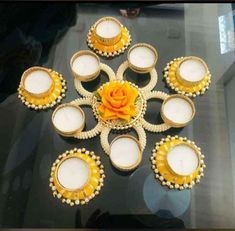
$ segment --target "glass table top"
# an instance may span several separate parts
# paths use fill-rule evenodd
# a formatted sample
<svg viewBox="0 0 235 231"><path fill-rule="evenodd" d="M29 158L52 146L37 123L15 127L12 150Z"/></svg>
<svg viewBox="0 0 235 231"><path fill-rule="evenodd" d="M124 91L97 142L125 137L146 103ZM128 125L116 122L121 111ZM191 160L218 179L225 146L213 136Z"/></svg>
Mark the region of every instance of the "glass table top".
<svg viewBox="0 0 235 231"><path fill-rule="evenodd" d="M0 67L0 201L0 227L18 228L22 227L35 228L72 228L76 227L97 228L135 228L139 227L162 228L192 228L235 227L235 106L234 102L235 76L234 4L124 4L52 3L12 3L8 4L0 4L1 17L0 24ZM147 133L147 145L144 151L141 165L134 171L126 173L120 172L112 167L109 159L102 149L99 136L86 140L80 140L62 137L56 133L51 122L52 109L36 112L25 107L17 97L17 88L23 71L34 64L51 68L62 74L67 81L68 92L62 102L69 102L79 97L75 89L69 63L71 57L76 51L87 49L86 38L89 28L95 21L104 16L114 16L129 29L132 36L132 45L139 42L149 43L157 49L159 56L156 67L159 78L155 90L173 93L164 82L162 72L167 62L177 57L193 55L205 60L212 74L212 82L206 94L195 98L196 116L189 125L181 129L172 128L164 133ZM84 147L100 156L105 169L106 176L103 187L99 195L86 205L71 207L54 198L49 187L49 178L51 165L58 155L75 147ZM167 135L175 135L186 136L200 146L205 156L206 169L202 181L191 190L175 191L163 186L155 179L149 159L155 143ZM160 122L160 102L150 99L145 117L147 121L154 123ZM129 70L125 72L125 78L141 86L147 85L149 79L148 74L140 75ZM125 53L112 59L105 59L100 56L102 62L110 66L116 72L121 63L127 59L127 50ZM103 73L93 82L84 84L85 89L94 90L108 79ZM86 114L86 130L97 124L90 107L83 107ZM116 137L113 133L110 138Z"/></svg>

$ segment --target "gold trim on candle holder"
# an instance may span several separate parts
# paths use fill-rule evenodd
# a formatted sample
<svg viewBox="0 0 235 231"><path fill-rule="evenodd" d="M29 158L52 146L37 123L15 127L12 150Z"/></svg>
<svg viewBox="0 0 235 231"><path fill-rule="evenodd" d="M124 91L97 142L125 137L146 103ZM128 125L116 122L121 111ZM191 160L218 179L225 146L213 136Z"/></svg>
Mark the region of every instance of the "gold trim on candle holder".
<svg viewBox="0 0 235 231"><path fill-rule="evenodd" d="M206 166L204 163L204 156L201 152L200 147L196 146L194 142L189 140L185 137L173 136L168 136L165 138L161 139L161 141L156 143L155 147L152 151L152 155L150 159L152 163L152 168L155 174L156 179L158 179L163 183L161 184L167 186L171 189L177 189L181 190L186 189L191 189L195 184L200 182L200 178L204 176L204 169ZM196 153L198 157L198 166L195 171L191 174L187 175L180 175L174 172L174 171L170 166L167 159L167 155L172 148L176 146L181 144L186 145L192 148Z"/></svg>
<svg viewBox="0 0 235 231"><path fill-rule="evenodd" d="M75 191L80 190L87 186L89 183L91 179L91 171L90 167L87 162L83 160L83 158L78 157L75 155L69 155L71 156L67 156L62 159L58 164L55 169L54 181L55 185L59 187L64 189L64 190L72 192ZM63 186L60 182L58 178L58 170L63 162L69 159L71 159L72 158L77 158L83 161L88 169L89 173L88 178L85 184L82 186L73 190L67 188Z"/></svg>
<svg viewBox="0 0 235 231"><path fill-rule="evenodd" d="M184 57L178 64L178 66L176 72L176 76L181 83L186 86L195 86L201 83L206 77L209 71L207 65L201 58L194 56L187 56L189 57ZM180 67L183 62L187 61L188 60L194 60L198 61L203 64L203 65L205 69L206 73L202 80L196 81L189 81L183 78L180 74Z"/></svg>
<svg viewBox="0 0 235 231"><path fill-rule="evenodd" d="M18 98L21 99L22 103L26 105L29 108L31 108L35 110L40 110L54 107L58 102L59 104L64 96L65 98L65 93L67 88L66 85L66 81L64 80L62 75L55 71L50 69L46 69L50 74L51 79L52 77L53 82L53 86L54 86L48 94L44 96L37 96L30 94L26 91L22 85L22 80L20 83L18 89ZM42 67L35 67L38 68L42 69Z"/></svg>
<svg viewBox="0 0 235 231"><path fill-rule="evenodd" d="M129 138L133 140L137 143L139 150L139 155L138 159L136 163L130 166L126 167L120 166L114 163L111 157L110 156L110 160L113 166L118 169L122 171L129 171L133 170L138 167L142 160L142 148L140 144L139 140L138 140L134 137L130 135L124 134L126 135L120 135L114 138L111 143L109 147L109 155L108 153L109 157L111 153L111 147L113 143L117 140L121 138ZM125 154L120 154L123 155Z"/></svg>
<svg viewBox="0 0 235 231"><path fill-rule="evenodd" d="M134 71L138 73L147 73L151 71L155 66L157 62L158 58L158 54L156 49L152 46L150 44L144 43L138 43L134 45L128 50L128 54L127 56L129 67ZM147 67L144 68L133 65L130 60L130 54L133 49L137 48L138 47L145 47L151 50L155 54L155 58L154 62L151 66Z"/></svg>
<svg viewBox="0 0 235 231"><path fill-rule="evenodd" d="M106 154L109 155L110 146L108 138L109 134L111 130L111 128L102 126L104 127L102 128L100 138L101 145ZM134 126L133 127L133 128L136 132L138 136L138 139L141 147L141 151L142 153L146 145L147 140L146 139L146 135L145 131L141 125L139 124Z"/></svg>
<svg viewBox="0 0 235 231"><path fill-rule="evenodd" d="M25 70L23 74L22 73L21 81L21 85L25 92L29 93L28 94L38 98L41 98L46 96L50 94L52 91L54 87L54 82L50 72L47 68L42 67L38 66L33 66L35 67L30 67L29 69ZM29 74L36 71L42 71L47 73L50 78L52 82L51 86L50 87L46 92L40 93L36 93L28 92L30 91L26 90L25 85L25 81Z"/></svg>
<svg viewBox="0 0 235 231"><path fill-rule="evenodd" d="M58 199L62 200L62 203L66 203L71 206L78 205L82 205L86 204L97 195L98 195L101 188L104 184L103 184L105 176L104 173L103 165L101 164L100 157L95 155L93 151L89 151L84 148L79 149L75 148L73 150L67 151L60 155L58 157L51 167L51 172L49 181L49 185L53 192L53 196L58 198ZM86 184L80 188L74 190L70 190L62 186L59 182L57 174L59 166L66 160L71 158L78 158L84 161L88 165L90 175Z"/></svg>
<svg viewBox="0 0 235 231"><path fill-rule="evenodd" d="M70 103L64 103L66 104L62 104L57 107L54 111L51 118L53 126L57 133L63 136L69 137L73 137L76 133L77 134L83 130L85 125L85 114L83 110L77 105ZM73 107L77 109L81 112L83 118L83 122L80 128L76 129L73 131L69 132L65 132L58 129L54 123L54 117L58 110L59 110L64 107Z"/></svg>
<svg viewBox="0 0 235 231"><path fill-rule="evenodd" d="M83 50L79 51L74 54L73 55L70 61L70 64L71 70L75 78L80 81L86 82L94 80L100 73L101 69L100 64L100 60L98 56L93 52L88 50ZM74 60L80 56L82 56L83 55L90 55L96 58L99 67L95 73L89 75L83 76L84 75L79 75L78 73L73 70L73 64Z"/></svg>
<svg viewBox="0 0 235 231"><path fill-rule="evenodd" d="M101 18L95 23L94 28L94 32L95 36L99 42L99 43L104 45L107 46L113 45L120 41L120 40L122 36L121 28L122 26L121 24L116 18L112 17L104 17L102 18ZM96 31L97 29L98 24L99 24L104 21L113 21L119 25L120 29L120 33L117 35L111 38L105 38L98 35Z"/></svg>
<svg viewBox="0 0 235 231"><path fill-rule="evenodd" d="M209 88L209 86L211 82L211 75L209 70L207 70L207 73L204 79L198 84L193 86L189 86L184 84L182 84L181 80L180 82L177 76L177 70L180 63L184 58L185 57L181 57L179 58L175 58L167 64L165 68L164 69L164 77L169 87L175 91L180 94L185 95L189 97L195 97L199 95L203 95Z"/></svg>
<svg viewBox="0 0 235 231"><path fill-rule="evenodd" d="M164 122L172 127L178 128L183 127L190 123L194 117L195 115L196 110L194 104L192 100L186 96L185 96L178 94L173 94L175 95L171 95L164 100L161 106L160 113L162 118ZM183 99L189 103L192 109L192 114L191 118L188 122L184 123L177 123L171 120L166 117L163 111L163 109L166 103L171 99L173 98L179 98Z"/></svg>
<svg viewBox="0 0 235 231"><path fill-rule="evenodd" d="M87 40L88 46L92 49L98 54L105 57L113 57L118 55L124 52L131 42L131 36L127 28L125 27L119 22L121 27L121 36L120 40L118 36L114 39L111 38L111 40L107 39L101 41L101 39L97 38L97 33L96 35L95 29L97 22L95 24L91 26L87 35ZM109 45L104 45L104 44L108 44ZM102 19L101 17L100 21Z"/></svg>
<svg viewBox="0 0 235 231"><path fill-rule="evenodd" d="M200 157L199 150L190 142L191 143L185 142L183 142L183 141L179 143L170 148L168 151L169 152L175 147L179 145L185 145L193 149L195 152L197 156L198 160L198 165L195 171L195 172L198 171L199 171L200 165ZM172 171L170 172L178 177L186 177L189 175L185 174L179 174L173 170L169 163L168 159L166 157L166 163L165 163L167 166L169 170L170 171Z"/></svg>
<svg viewBox="0 0 235 231"><path fill-rule="evenodd" d="M140 124L147 130L151 132L162 132L167 130L171 128L171 126L165 123L166 122L159 124L153 124L146 121L143 116L143 118L140 120ZM154 98L163 100L163 101L169 97L169 95L163 92L159 91L148 91L150 92L145 92L145 98L146 102L150 99Z"/></svg>
<svg viewBox="0 0 235 231"><path fill-rule="evenodd" d="M81 81L76 78L74 78L74 83L75 87L79 94L85 97L89 97L93 96L93 92L91 92L85 89L82 84L82 81ZM109 81L113 81L117 79L116 78L114 71L107 65L103 63L100 63L100 65L101 71L105 72L107 75L109 79Z"/></svg>

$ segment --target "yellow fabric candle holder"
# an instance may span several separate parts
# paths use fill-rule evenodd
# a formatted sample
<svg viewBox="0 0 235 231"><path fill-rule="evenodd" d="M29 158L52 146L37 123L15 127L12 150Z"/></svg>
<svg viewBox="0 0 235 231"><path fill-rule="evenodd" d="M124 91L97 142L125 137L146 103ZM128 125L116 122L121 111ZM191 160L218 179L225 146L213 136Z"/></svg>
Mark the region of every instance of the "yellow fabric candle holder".
<svg viewBox="0 0 235 231"><path fill-rule="evenodd" d="M131 36L127 28L122 25L118 20L112 17L104 17L97 21L90 29L87 36L87 40L88 46L92 49L98 54L102 56L109 57L113 57L118 55L124 52L131 42ZM105 20L110 20L114 21L120 25L120 33L116 36L112 38L101 38L96 32L96 28L99 23Z"/></svg>
<svg viewBox="0 0 235 231"><path fill-rule="evenodd" d="M156 179L160 180L162 184L167 186L171 189L177 189L181 190L186 189L191 189L195 184L200 182L200 178L204 176L204 169L206 166L203 160L204 156L201 152L200 147L196 146L194 142L189 140L185 137L172 136L168 136L160 141L156 143L155 147L152 151L151 161L153 170L155 174ZM170 166L167 159L168 152L172 149L178 145L185 145L193 149L197 155L198 161L198 165L196 169L191 174L183 175L176 173Z"/></svg>
<svg viewBox="0 0 235 231"><path fill-rule="evenodd" d="M50 181L49 185L53 192L53 196L59 198L64 203L66 203L71 206L78 205L83 205L87 203L97 195L98 195L100 190L103 185L104 180L105 176L104 173L103 166L100 161L100 157L95 155L93 151L89 151L84 148L80 149L74 148L73 150L67 151L60 155L58 157L51 167L51 175L49 181ZM85 185L79 188L74 190L68 189L61 184L58 178L58 169L62 163L71 158L77 158L85 162L89 170L89 176L87 181Z"/></svg>
<svg viewBox="0 0 235 231"><path fill-rule="evenodd" d="M45 109L50 108L61 102L62 98L65 97L65 92L67 88L66 86L66 82L63 78L62 75L55 71L42 67L32 67L25 71L22 76L20 84L18 88L18 98L21 99L22 103L26 105L29 109L30 108L37 110ZM38 70L47 72L50 76L52 80L53 81L52 86L45 94L38 94L38 95L30 93L25 89L23 82L26 73L30 73L36 70Z"/></svg>
<svg viewBox="0 0 235 231"><path fill-rule="evenodd" d="M184 57L176 58L169 62L165 68L164 69L164 77L169 87L177 92L177 93L185 95L191 97L195 97L199 95L204 95L205 91L209 89L209 85L211 81L211 75L205 62L197 57L191 56L187 57ZM189 81L185 81L179 74L179 68L183 61L184 61L190 58L190 59L199 60L204 64L206 70L206 74L202 80L195 83L190 83Z"/></svg>

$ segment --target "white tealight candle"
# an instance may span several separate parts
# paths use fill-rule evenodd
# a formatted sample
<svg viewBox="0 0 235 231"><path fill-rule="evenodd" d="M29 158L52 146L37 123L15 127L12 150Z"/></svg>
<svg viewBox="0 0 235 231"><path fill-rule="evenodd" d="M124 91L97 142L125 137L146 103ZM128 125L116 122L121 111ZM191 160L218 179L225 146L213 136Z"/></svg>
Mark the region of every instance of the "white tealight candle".
<svg viewBox="0 0 235 231"><path fill-rule="evenodd" d="M45 71L41 70L36 70L31 72L25 77L24 82L24 87L27 92L34 94L39 94L46 93L51 87L53 83L52 79L49 74Z"/></svg>
<svg viewBox="0 0 235 231"><path fill-rule="evenodd" d="M193 82L197 83L199 81L203 80L206 74L206 69L203 63L196 59L186 59L186 60L182 62L179 68L179 73L181 77L181 78L185 80L193 83Z"/></svg>
<svg viewBox="0 0 235 231"><path fill-rule="evenodd" d="M154 52L149 48L144 46L138 46L134 48L133 48L130 53L129 56L129 62L133 65L139 68L148 68L153 66L155 62L156 58L156 56Z"/></svg>
<svg viewBox="0 0 235 231"><path fill-rule="evenodd" d="M54 112L53 119L53 123L56 128L60 131L66 133L72 133L82 128L84 124L84 115L80 109L79 111L79 108L72 106L67 105L65 106L60 107Z"/></svg>
<svg viewBox="0 0 235 231"><path fill-rule="evenodd" d="M71 190L75 190L83 187L87 182L89 178L90 171L86 162L78 158L74 157L67 159L61 163L58 169L57 176L59 183L65 188Z"/></svg>
<svg viewBox="0 0 235 231"><path fill-rule="evenodd" d="M135 167L138 163L140 161L140 157L141 153L138 143L133 139L129 137L124 136L122 137L123 136L119 137L111 144L110 153L110 157L113 164L118 167L126 169Z"/></svg>
<svg viewBox="0 0 235 231"><path fill-rule="evenodd" d="M179 144L171 149L168 153L167 156L167 160L170 167L175 173L180 175L184 175L184 176L192 174L197 168L199 164L199 161L198 156L195 150L191 147L185 144Z"/></svg>
<svg viewBox="0 0 235 231"><path fill-rule="evenodd" d="M163 113L166 118L171 121L178 124L185 124L189 122L192 118L194 113L192 106L188 101L183 98L177 97L172 97L164 103L162 110Z"/></svg>
<svg viewBox="0 0 235 231"><path fill-rule="evenodd" d="M113 38L119 35L121 31L121 27L120 26L116 21L110 19L109 21L108 19L99 22L96 27L96 34L103 38L104 38L108 39Z"/></svg>
<svg viewBox="0 0 235 231"><path fill-rule="evenodd" d="M89 77L90 75L94 75L99 69L99 62L96 57L93 56L88 54L83 54L85 55L80 55L75 58L72 63L72 69L77 75L87 77L85 76Z"/></svg>

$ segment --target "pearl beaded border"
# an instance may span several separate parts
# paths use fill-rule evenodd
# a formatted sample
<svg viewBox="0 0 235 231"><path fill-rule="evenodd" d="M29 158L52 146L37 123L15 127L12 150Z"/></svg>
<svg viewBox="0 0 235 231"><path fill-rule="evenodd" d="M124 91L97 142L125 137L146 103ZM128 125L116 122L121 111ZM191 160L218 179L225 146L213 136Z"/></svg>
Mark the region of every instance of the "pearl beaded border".
<svg viewBox="0 0 235 231"><path fill-rule="evenodd" d="M51 168L51 172L49 182L49 186L51 189L53 193L53 196L56 197L62 201L62 203L66 203L71 206L78 205L82 205L86 204L97 195L98 195L101 189L104 185L104 180L105 176L104 171L104 166L101 164L100 157L95 155L93 151L89 151L84 148L79 149L75 148L69 151L68 150L66 151L62 154L58 156L58 157L53 164ZM85 199L79 200L80 199L73 200L69 198L65 197L63 197L63 195L57 191L57 189L54 183L54 180L53 175L54 177L56 167L61 161L64 157L75 154L75 153L80 152L81 154L88 155L93 159L97 162L96 163L100 170L100 175L99 184L96 188L94 192L89 197L85 197Z"/></svg>
<svg viewBox="0 0 235 231"><path fill-rule="evenodd" d="M158 81L158 76L157 72L155 68L151 68L153 69L149 72L150 76L150 82L145 86L141 88L139 86L140 91L144 92L142 93L147 92L153 90L153 89L156 85ZM123 80L123 77L124 73L129 67L128 61L126 61L122 63L119 67L116 74L117 78L117 79L122 80Z"/></svg>
<svg viewBox="0 0 235 231"><path fill-rule="evenodd" d="M83 87L82 82L83 81L81 81L76 78L74 78L74 83L75 87L79 94L85 97L88 97L93 96L93 93L88 91ZM112 81L116 79L115 73L114 72L111 67L108 66L108 65L101 63L100 62L100 67L102 71L103 71L108 75L109 81Z"/></svg>
<svg viewBox="0 0 235 231"><path fill-rule="evenodd" d="M166 81L166 82L171 89L176 91L177 93L185 95L189 97L195 97L199 95L203 95L209 88L209 86L211 82L211 75L209 71L208 69L206 75L208 76L208 80L206 80L205 86L200 89L201 90L191 92L183 91L182 91L176 86L175 86L174 82L172 82L169 76L169 71L172 65L178 65L176 64L184 58L185 57L178 57L180 58L175 58L167 64L165 68L164 69L164 77ZM194 88L192 85L190 88ZM181 82L180 85L182 85Z"/></svg>
<svg viewBox="0 0 235 231"><path fill-rule="evenodd" d="M103 128L103 125L99 122L98 122L95 127L90 130L86 131L81 131L75 134L74 133L74 138L83 139L88 139L93 137L99 134ZM86 105L92 107L92 98L90 97L86 97L88 98L79 98L71 102L71 104L73 104L77 106Z"/></svg>
<svg viewBox="0 0 235 231"><path fill-rule="evenodd" d="M110 145L108 139L109 134L112 128L104 127L103 128L100 135L100 139L101 145L106 154L109 155ZM145 148L147 140L146 139L146 135L145 131L142 126L138 125L133 126L133 128L137 133L139 142L141 147L141 148L142 153Z"/></svg>
<svg viewBox="0 0 235 231"><path fill-rule="evenodd" d="M24 104L29 108L31 108L35 110L41 110L54 107L55 105L60 103L65 96L65 93L67 89L66 82L62 75L57 72L52 70L53 69L48 69L48 71L55 74L59 76L62 88L60 94L54 101L50 102L51 103L37 105L29 103L25 97L24 96L23 90L21 84L19 86L17 90L18 90L18 97L22 102ZM43 98L45 98L44 96Z"/></svg>
<svg viewBox="0 0 235 231"><path fill-rule="evenodd" d="M152 168L154 172L155 176L155 178L161 181L162 185L167 186L171 189L177 189L181 190L186 189L190 189L196 184L194 183L199 183L202 176L203 178L204 174L204 170L206 166L203 159L206 157L201 153L201 149L194 142L190 140L185 137L173 136L168 135L166 138L162 138L161 141L156 143L155 147L152 151L152 155L150 158L150 160L152 164ZM168 142L172 141L177 139L186 142L189 144L198 152L200 159L199 175L198 173L194 179L193 177L188 185L188 183L180 184L166 180L164 177L164 173L162 173L159 169L157 165L157 156L159 148L167 142Z"/></svg>
<svg viewBox="0 0 235 231"><path fill-rule="evenodd" d="M92 42L91 37L94 32L95 28L95 23L90 29L87 35L87 42L88 46L92 49L98 54L105 57L112 57L117 56L123 53L125 53L124 52L130 44L132 40L131 37L129 30L121 24L121 28L123 32L121 33L125 33L127 37L127 41L121 42L122 43L122 47L121 47L117 50L115 50L111 52L105 52L100 50L96 47L94 45ZM117 46L118 43L120 43L120 41L116 44L110 45L113 46ZM122 40L122 39L123 38L119 39ZM104 46L103 44L102 46Z"/></svg>
<svg viewBox="0 0 235 231"><path fill-rule="evenodd" d="M147 130L151 132L162 132L167 130L171 128L171 126L165 123L158 124L154 124L147 122L143 117L141 120L141 125ZM166 99L170 96L169 95L163 92L159 91L153 91L149 92L146 92L145 96L146 100L148 100L154 98L165 100Z"/></svg>

